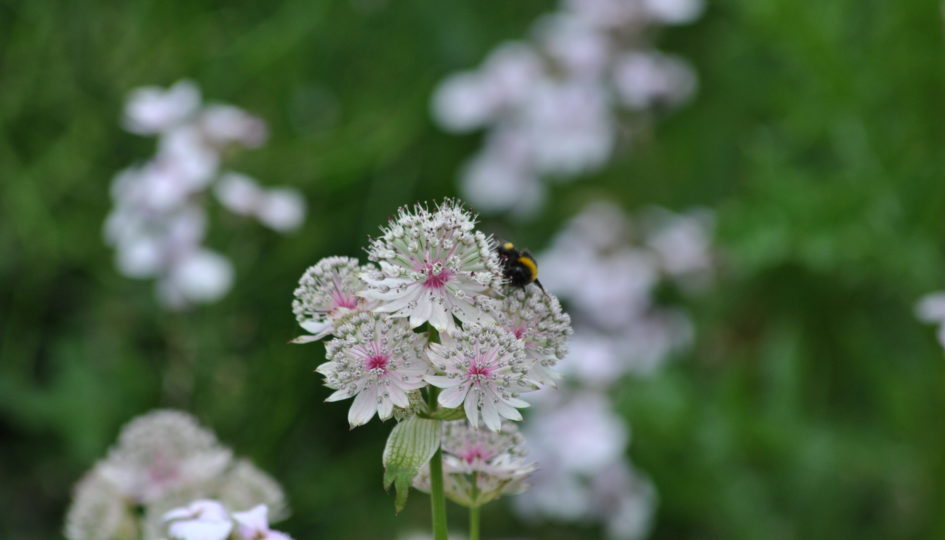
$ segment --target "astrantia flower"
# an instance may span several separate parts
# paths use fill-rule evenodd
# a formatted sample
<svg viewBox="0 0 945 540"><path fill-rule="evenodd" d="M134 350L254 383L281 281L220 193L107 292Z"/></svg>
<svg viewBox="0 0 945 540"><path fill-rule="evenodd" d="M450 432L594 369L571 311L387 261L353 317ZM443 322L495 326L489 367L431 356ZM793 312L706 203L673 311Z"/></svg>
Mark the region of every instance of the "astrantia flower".
<svg viewBox="0 0 945 540"><path fill-rule="evenodd" d="M247 511L234 513L232 517L238 525L238 533L240 540L291 540L291 537L284 533L278 531L270 530L268 522L268 508L264 505L259 505Z"/></svg>
<svg viewBox="0 0 945 540"><path fill-rule="evenodd" d="M187 506L171 510L164 514L162 521L167 524L167 535L174 540L225 540L233 529L233 525L225 507L217 501L202 499L193 502Z"/></svg>
<svg viewBox="0 0 945 540"><path fill-rule="evenodd" d="M561 376L551 370L567 353L567 340L572 331L569 316L563 312L558 299L536 287L515 287L510 289L503 299L498 318L499 324L523 342L526 356L531 363L527 378L539 386L556 385L555 380Z"/></svg>
<svg viewBox="0 0 945 540"><path fill-rule="evenodd" d="M342 320L335 332L336 338L326 343L326 357L329 361L319 366L316 370L325 376L327 387L337 390L326 401L334 401L355 397L347 417L351 427L366 424L376 413L380 419L385 420L391 417L395 406L405 408L410 406L408 393L427 385L422 378L429 373L429 367L424 358L424 337L412 331L405 320L388 317L382 314L367 312L355 312Z"/></svg>
<svg viewBox="0 0 945 540"><path fill-rule="evenodd" d="M294 291L293 311L299 324L313 335L296 338L295 343L305 343L320 339L334 332L334 320L347 313L363 308L366 301L355 294L365 286L359 275L370 267L358 265L358 260L348 257L327 257L307 269L300 280L298 288Z"/></svg>
<svg viewBox="0 0 945 540"><path fill-rule="evenodd" d="M189 415L175 411L157 411L136 419L123 429L118 444L110 452L107 460L100 464L100 473L119 488L122 494L134 501L146 504L157 500L169 493L191 488L219 477L231 462L232 453L218 443L214 434L204 429Z"/></svg>
<svg viewBox="0 0 945 540"><path fill-rule="evenodd" d="M438 396L438 404L449 409L463 405L469 422L476 428L481 420L489 429L496 431L500 429L502 416L514 421L523 419L516 408L528 407L528 403L516 398L520 392L532 390L526 377L529 367L522 342L511 333L496 326L465 325L462 333L454 337L446 334L441 334L442 344L430 343L428 356L439 375L427 375L426 381L444 390Z"/></svg>
<svg viewBox="0 0 945 540"><path fill-rule="evenodd" d="M374 240L369 247L370 259L380 264L380 269L361 274L367 286L359 295L380 302L375 311L389 313L394 317L407 317L412 328L428 322L439 331L456 331L454 316L465 324L491 320L488 314L495 302L487 295L501 284L501 271L492 240L474 229L474 216L449 199L432 212L419 204L411 210L402 206L397 217L384 228L382 236Z"/></svg>
<svg viewBox="0 0 945 540"><path fill-rule="evenodd" d="M98 540L102 538L123 538L136 536L137 528L131 512L123 496L112 483L100 475L96 469L87 473L75 488L72 503L65 518L64 536L70 540Z"/></svg>
<svg viewBox="0 0 945 540"><path fill-rule="evenodd" d="M467 506L480 506L504 494L514 494L522 492L527 486L524 481L537 466L525 459L524 439L513 424L504 423L499 431L487 431L474 429L464 420L444 422L441 446L443 451L444 485L446 496L458 503ZM429 470L427 466L414 480L414 486L429 492Z"/></svg>
<svg viewBox="0 0 945 540"><path fill-rule="evenodd" d="M207 525L204 518L216 516L204 504L168 516L168 511L184 502L210 498L231 508L247 508L264 503L280 517L286 514L284 496L280 487L273 479L245 460L233 460L231 451L219 444L213 433L200 426L193 417L181 412L166 410L142 415L124 428L118 442L110 451L108 457L97 464L78 485L66 519L65 537L71 540L89 540L139 538L150 540L166 538L197 540L229 537L221 524ZM174 523L194 520L202 523L177 527Z"/></svg>

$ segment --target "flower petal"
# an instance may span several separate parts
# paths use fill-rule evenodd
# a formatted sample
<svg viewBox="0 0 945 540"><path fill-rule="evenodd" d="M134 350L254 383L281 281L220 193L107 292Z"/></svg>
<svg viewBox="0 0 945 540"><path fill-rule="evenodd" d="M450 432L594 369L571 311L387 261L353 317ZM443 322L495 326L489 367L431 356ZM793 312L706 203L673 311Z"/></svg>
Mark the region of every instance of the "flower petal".
<svg viewBox="0 0 945 540"><path fill-rule="evenodd" d="M471 385L469 382L448 388L441 392L438 397L438 403L444 407L449 408L454 408L459 406L465 400Z"/></svg>
<svg viewBox="0 0 945 540"><path fill-rule="evenodd" d="M349 423L352 428L366 423L372 418L376 411L377 403L376 387L371 386L363 389L355 398L349 411L348 418Z"/></svg>

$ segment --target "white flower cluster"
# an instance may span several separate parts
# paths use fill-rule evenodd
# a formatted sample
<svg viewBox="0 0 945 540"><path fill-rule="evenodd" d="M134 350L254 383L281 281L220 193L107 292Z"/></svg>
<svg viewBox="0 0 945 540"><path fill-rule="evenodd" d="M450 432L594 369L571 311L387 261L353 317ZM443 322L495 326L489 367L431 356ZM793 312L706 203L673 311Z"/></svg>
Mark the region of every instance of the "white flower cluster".
<svg viewBox="0 0 945 540"><path fill-rule="evenodd" d="M218 104L202 105L199 89L191 82L184 80L167 89L148 87L134 90L126 103L124 125L131 133L159 138L157 152L151 159L118 172L111 189L114 205L105 222L105 240L116 249L116 263L120 272L131 278L156 278L158 299L169 308L182 308L195 303L212 302L228 292L233 280L232 264L225 257L203 246L207 225L205 194L211 188L224 207L239 215L254 217L270 228L283 232L297 228L305 218L305 203L298 191L288 188L264 189L248 176L222 169L224 158L237 148L256 148L266 140L268 130L262 120L230 105Z"/></svg>
<svg viewBox="0 0 945 540"><path fill-rule="evenodd" d="M281 518L287 513L283 492L275 481L246 460L235 459L230 450L220 445L214 435L200 426L193 417L179 411L159 410L137 418L123 428L117 444L109 451L109 455L86 474L76 487L72 504L67 514L64 534L69 540L134 539L154 540L162 537L162 518L168 510L198 499L213 498L230 508L248 508L263 504Z"/></svg>
<svg viewBox="0 0 945 540"><path fill-rule="evenodd" d="M454 201L448 200L431 210L422 205L401 208L398 214L371 243L368 251L372 264L362 265L350 258L328 257L304 273L292 307L300 325L313 334L295 340L300 343L331 335L335 338L326 344L327 362L319 366L328 387L336 390L328 400L355 398L348 416L352 427L366 423L375 415L384 420L399 412L416 407L420 389L431 385L442 389L437 404L446 409L462 408L473 427L483 424L493 431L500 431L502 419L521 420L518 409L529 405L517 396L554 382L553 366L565 355L571 321L555 298L532 285L519 290L505 283L493 240L475 229L475 217ZM437 332L422 332L423 324ZM431 334L436 334L439 342L431 342Z"/></svg>
<svg viewBox="0 0 945 540"><path fill-rule="evenodd" d="M161 520L166 533L166 540L293 540L286 534L269 528L268 507L262 504L243 512L230 512L227 507L218 501L207 499L199 499L185 506L173 509L165 513Z"/></svg>
<svg viewBox="0 0 945 540"><path fill-rule="evenodd" d="M488 130L483 149L466 164L462 178L462 189L471 202L485 210L529 213L540 207L546 195L542 177L565 179L597 170L610 158L621 134L632 136L644 129L652 113L681 104L690 97L696 86L696 76L684 61L651 49L650 37L655 26L689 22L701 13L702 0L563 0L559 10L536 21L531 40L502 44L476 70L454 74L441 83L432 100L433 117L448 131L466 132L484 128Z"/></svg>
<svg viewBox="0 0 945 540"><path fill-rule="evenodd" d="M536 468L535 463L526 460L525 441L514 424L505 421L498 432L472 429L465 420L443 422L442 437L444 488L446 497L463 506L472 507L480 506L506 494L519 494L527 489L526 479ZM426 492L430 491L429 465L423 467L413 482L414 487Z"/></svg>
<svg viewBox="0 0 945 540"><path fill-rule="evenodd" d="M531 453L543 466L532 477L533 488L515 502L522 516L586 522L590 520L602 522L610 539L639 539L647 533L656 498L654 487L626 461L625 456L630 437L627 425L613 410L608 395L625 374L646 375L664 362L671 353L686 345L692 336L691 323L684 311L660 306L654 298L656 288L669 282L685 292L708 284L713 266L710 245L712 216L699 210L682 216L660 209L649 209L633 221L611 203L593 203L563 227L545 253L539 255L544 286L560 294L574 311L575 332L568 355L560 365L571 383L563 392L539 393L524 429Z"/></svg>

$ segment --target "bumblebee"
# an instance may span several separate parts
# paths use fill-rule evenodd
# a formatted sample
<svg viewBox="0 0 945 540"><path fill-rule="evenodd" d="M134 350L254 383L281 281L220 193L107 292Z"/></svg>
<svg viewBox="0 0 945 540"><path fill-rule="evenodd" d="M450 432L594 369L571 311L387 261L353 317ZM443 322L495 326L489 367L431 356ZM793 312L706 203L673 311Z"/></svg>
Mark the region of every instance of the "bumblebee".
<svg viewBox="0 0 945 540"><path fill-rule="evenodd" d="M534 283L544 292L546 291L537 278L538 274L538 269L537 264L533 256L526 250L519 250L510 242L504 242L499 244L497 251L502 266L503 274L508 283L514 286L525 287L530 283Z"/></svg>

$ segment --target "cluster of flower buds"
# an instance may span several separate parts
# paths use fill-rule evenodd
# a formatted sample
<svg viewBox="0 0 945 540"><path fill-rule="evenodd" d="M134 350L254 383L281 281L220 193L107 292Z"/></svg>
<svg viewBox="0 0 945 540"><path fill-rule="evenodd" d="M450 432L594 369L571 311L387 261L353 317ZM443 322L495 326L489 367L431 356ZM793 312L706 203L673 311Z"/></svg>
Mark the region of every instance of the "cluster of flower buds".
<svg viewBox="0 0 945 540"><path fill-rule="evenodd" d="M230 512L219 500L199 499L185 506L168 511L162 518L163 527L166 531L166 537L161 540L293 540L284 533L270 529L268 517L268 506L260 505L243 512Z"/></svg>
<svg viewBox="0 0 945 540"><path fill-rule="evenodd" d="M352 428L366 423L376 415L383 421L394 416L401 421L391 434L385 454L385 467L391 472L389 456L420 456L406 468L407 474L396 481L399 495L413 479L421 487L425 477L420 469L438 447L443 450L448 497L474 507L505 493L519 492L534 466L524 461L521 437L509 421L523 420L519 410L530 405L519 396L556 383L555 364L566 355L566 341L571 332L570 321L556 298L535 285L515 286L507 282L494 240L477 230L474 216L455 201L447 200L431 209L423 205L402 208L368 247L370 264L345 257L327 257L303 273L292 307L300 325L310 333L294 341L307 342L326 337L326 362L316 368L333 392L327 401L354 398L347 417ZM419 439L421 431L429 444L418 445L408 439ZM409 447L397 446L403 438Z"/></svg>
<svg viewBox="0 0 945 540"><path fill-rule="evenodd" d="M106 538L118 540L155 540L166 537L166 521L181 513L167 514L171 510L195 500L212 499L228 508L252 508L264 504L263 519L270 510L277 519L288 514L283 493L278 483L246 460L234 458L231 451L219 444L214 434L201 427L193 417L179 411L159 410L137 418L124 427L116 445L111 449L107 457L86 474L76 487L72 504L67 515L64 535L70 540L100 540ZM198 540L195 536L174 535L173 539ZM202 505L193 508L192 518L196 520ZM261 510L255 509L250 512L255 516ZM250 516L251 525L259 522Z"/></svg>
<svg viewBox="0 0 945 540"><path fill-rule="evenodd" d="M267 138L267 128L262 120L230 105L218 104L202 105L199 89L191 81L181 81L166 90L154 87L140 88L131 93L126 106L124 123L127 130L135 134L158 137L157 152L152 158L119 172L112 184L113 207L105 222L105 238L116 250L116 263L120 272L132 278L156 278L158 299L169 308L181 308L196 303L214 301L227 292L233 281L233 266L225 257L203 246L207 225L204 196L211 188L224 207L239 215L254 217L270 228L283 232L297 228L304 220L305 205L300 193L290 188L264 189L248 176L222 169L224 158L239 148L256 148Z"/></svg>
<svg viewBox="0 0 945 540"><path fill-rule="evenodd" d="M477 70L454 74L441 83L432 101L433 115L444 129L458 133L486 128L488 133L482 150L466 164L461 183L466 197L483 210L528 213L540 207L546 194L542 178L566 179L597 170L610 158L621 134L631 138L647 128L654 113L681 104L690 97L696 86L696 77L684 61L651 49L652 30L655 26L689 22L701 13L702 0L563 0L559 10L536 21L530 40L507 43L497 47Z"/></svg>
<svg viewBox="0 0 945 540"><path fill-rule="evenodd" d="M442 423L441 446L443 450L444 487L446 497L463 506L472 507L480 506L506 494L519 494L528 487L524 480L536 469L536 464L526 460L525 440L513 423L505 422L497 432L472 429L469 423L463 420ZM426 492L430 491L429 466L424 466L413 480L414 487Z"/></svg>
<svg viewBox="0 0 945 540"><path fill-rule="evenodd" d="M585 522L602 521L610 539L634 540L645 536L656 500L654 486L625 460L630 437L626 421L613 410L609 395L625 374L646 375L662 364L673 353L688 343L692 333L690 319L684 311L665 306L654 298L658 287L676 286L682 292L697 290L710 282L713 264L710 242L712 219L704 210L679 215L663 209L649 208L633 219L611 203L593 203L565 225L539 259L543 284L567 300L574 316L575 330L568 356L558 365L570 383L558 392L537 394L531 416L524 429L531 455L543 465L531 478L532 489L514 502L523 517Z"/></svg>

